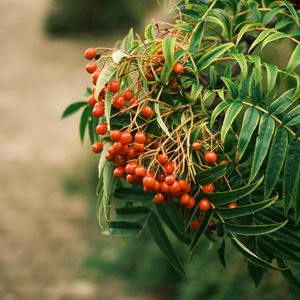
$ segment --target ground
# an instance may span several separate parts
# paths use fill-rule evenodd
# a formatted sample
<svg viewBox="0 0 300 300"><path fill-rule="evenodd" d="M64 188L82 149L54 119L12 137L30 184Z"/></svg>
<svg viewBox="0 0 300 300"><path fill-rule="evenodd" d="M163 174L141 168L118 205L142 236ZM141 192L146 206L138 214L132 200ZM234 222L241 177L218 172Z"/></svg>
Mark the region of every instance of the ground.
<svg viewBox="0 0 300 300"><path fill-rule="evenodd" d="M5 300L48 299L71 300L84 299L141 299L137 297L124 296L120 290L122 283L115 281L109 284L92 280L89 273L80 266L88 250L90 240L100 239L98 229L90 224L89 206L83 195L66 194L62 187L62 178L66 172L75 166L71 173L82 172L86 156L92 155L80 145L77 134L78 118L72 118L62 122L59 117L65 106L75 100L79 100L89 82L89 77L84 71L85 62L82 58L83 51L89 45L86 41L71 39L48 39L40 27L50 1L44 0L35 1L29 0L0 0L0 38L1 42L0 55L1 68L0 73L0 201L0 299Z"/></svg>

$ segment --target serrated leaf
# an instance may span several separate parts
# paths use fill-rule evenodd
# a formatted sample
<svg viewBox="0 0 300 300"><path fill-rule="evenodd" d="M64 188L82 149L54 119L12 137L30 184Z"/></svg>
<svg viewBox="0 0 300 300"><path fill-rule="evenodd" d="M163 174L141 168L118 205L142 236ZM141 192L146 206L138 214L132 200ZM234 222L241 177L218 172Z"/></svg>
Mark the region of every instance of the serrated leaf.
<svg viewBox="0 0 300 300"><path fill-rule="evenodd" d="M198 59L197 65L200 71L204 70L206 68L211 65L214 61L216 59L220 57L230 49L234 47L235 46L234 44L230 42L231 43L226 43L219 46L215 47L209 51L207 51L204 55L203 54L199 60Z"/></svg>
<svg viewBox="0 0 300 300"><path fill-rule="evenodd" d="M289 209L296 199L297 189L299 185L300 169L300 142L296 140L292 140L289 145L288 152L285 164L283 180L283 195L282 195L284 207L285 214L287 215Z"/></svg>
<svg viewBox="0 0 300 300"><path fill-rule="evenodd" d="M287 67L287 71L288 73L292 71L297 67L300 65L300 44L298 44L294 50L289 60Z"/></svg>
<svg viewBox="0 0 300 300"><path fill-rule="evenodd" d="M230 93L233 99L237 98L238 94L238 91L233 81L226 77L222 76L221 79L225 84L227 89Z"/></svg>
<svg viewBox="0 0 300 300"><path fill-rule="evenodd" d="M181 274L185 276L186 274L184 269L179 259L176 254L175 250L170 242L168 237L165 232L157 216L153 213L149 216L149 220L148 225L151 233L156 243L161 250L165 257L174 268L176 270Z"/></svg>
<svg viewBox="0 0 300 300"><path fill-rule="evenodd" d="M224 144L226 135L229 130L230 129L233 122L243 107L243 103L239 101L235 102L233 102L229 107L226 112L224 120L221 131L221 140Z"/></svg>
<svg viewBox="0 0 300 300"><path fill-rule="evenodd" d="M269 109L270 113L275 114L279 114L283 112L285 110L294 102L294 97L293 99L295 88L291 88L285 92L280 96L271 104Z"/></svg>
<svg viewBox="0 0 300 300"><path fill-rule="evenodd" d="M264 63L264 65L266 70L267 80L267 95L269 95L273 90L275 86L277 78L278 73L278 69L276 65L267 63Z"/></svg>
<svg viewBox="0 0 300 300"><path fill-rule="evenodd" d="M274 197L257 203L253 203L248 205L239 206L235 208L218 208L218 212L222 217L224 219L230 219L248 215L255 213L268 207L276 202L278 198L278 194Z"/></svg>
<svg viewBox="0 0 300 300"><path fill-rule="evenodd" d="M281 32L278 32L274 33L268 36L263 42L261 48L261 50L268 44L272 42L277 41L281 39L286 38L288 35L285 33Z"/></svg>
<svg viewBox="0 0 300 300"><path fill-rule="evenodd" d="M252 263L248 261L248 272L252 279L255 285L255 287L258 287L260 283L263 278L264 274L266 273L266 269L264 268L258 267L257 265L253 264Z"/></svg>
<svg viewBox="0 0 300 300"><path fill-rule="evenodd" d="M225 176L228 165L229 164L222 164L215 167L213 167L200 173L196 175L195 179L197 183L197 184L204 185L216 181L224 176Z"/></svg>
<svg viewBox="0 0 300 300"><path fill-rule="evenodd" d="M266 172L265 180L264 193L264 197L267 198L269 197L273 190L279 177L281 170L283 166L286 155L288 144L288 133L284 127L281 126L276 129L270 151Z"/></svg>
<svg viewBox="0 0 300 300"><path fill-rule="evenodd" d="M248 51L249 54L253 48L254 50L254 46L255 47L261 42L267 38L267 36L271 34L272 30L271 29L267 29L263 31L262 31L252 44Z"/></svg>
<svg viewBox="0 0 300 300"><path fill-rule="evenodd" d="M215 202L217 207L224 205L226 205L232 202L234 202L244 197L245 197L251 193L262 183L263 179L264 178L260 178L259 180L254 183L234 190L223 192L209 193L208 196L211 202Z"/></svg>
<svg viewBox="0 0 300 300"><path fill-rule="evenodd" d="M285 115L283 119L283 123L287 125L287 126L291 126L298 125L300 122L300 105L298 105Z"/></svg>
<svg viewBox="0 0 300 300"><path fill-rule="evenodd" d="M248 71L248 67L246 59L244 55L239 53L235 53L237 54L232 54L232 55L239 65L242 75L243 78L245 79L247 77Z"/></svg>
<svg viewBox="0 0 300 300"><path fill-rule="evenodd" d="M190 242L190 239L185 235L184 230L184 225L181 218L178 215L178 213L175 207L173 202L168 202L170 203L161 203L156 206L158 212L160 216L169 228L174 234L178 239L187 244L191 243Z"/></svg>
<svg viewBox="0 0 300 300"><path fill-rule="evenodd" d="M68 106L64 111L61 118L63 119L67 117L76 112L81 108L88 105L86 101L81 101L79 102L73 103Z"/></svg>
<svg viewBox="0 0 300 300"><path fill-rule="evenodd" d="M271 233L278 230L279 229L284 226L287 222L288 221L284 221L284 222L272 224L254 225L245 225L237 224L239 225L234 224L224 223L225 228L228 232L239 235L248 236L252 236L263 235Z"/></svg>
<svg viewBox="0 0 300 300"><path fill-rule="evenodd" d="M260 116L260 115L257 109L253 107L249 107L245 112L242 123L242 127L240 133L238 141L236 159L236 161L238 161L242 158L254 132L259 122Z"/></svg>
<svg viewBox="0 0 300 300"><path fill-rule="evenodd" d="M281 270L283 270L282 269L266 261L259 257L249 249L239 240L232 234L230 234L233 244L238 251L244 256L246 260L260 267L268 269Z"/></svg>
<svg viewBox="0 0 300 300"><path fill-rule="evenodd" d="M276 257L290 261L296 263L300 264L300 258L299 254L295 252L289 247L285 245L284 246L284 242L277 241L267 236L262 236L264 237L258 237L259 242L261 246L262 246L270 252Z"/></svg>
<svg viewBox="0 0 300 300"><path fill-rule="evenodd" d="M191 254L192 256L194 252L198 245L203 234L207 228L211 219L213 215L213 211L211 210L204 215L201 221L201 223L199 227L195 233L194 233L190 247Z"/></svg>
<svg viewBox="0 0 300 300"><path fill-rule="evenodd" d="M103 68L97 80L96 87L94 94L95 99L99 99L99 95L105 85L112 77L116 72L117 68L117 64L116 64L113 62L106 64Z"/></svg>
<svg viewBox="0 0 300 300"><path fill-rule="evenodd" d="M138 223L129 222L121 221L112 221L114 222L109 222L109 231L110 235L118 237L131 238L136 237L140 232L143 226Z"/></svg>
<svg viewBox="0 0 300 300"><path fill-rule="evenodd" d="M83 142L86 129L89 119L90 117L91 119L91 112L92 110L90 106L87 106L84 110L81 116L79 128L80 138L81 142Z"/></svg>
<svg viewBox="0 0 300 300"><path fill-rule="evenodd" d="M210 123L210 127L211 129L216 119L221 112L229 106L232 102L233 101L228 100L227 102L223 101L218 104L213 111L211 115Z"/></svg>
<svg viewBox="0 0 300 300"><path fill-rule="evenodd" d="M269 116L265 114L261 117L261 118L259 126L258 136L256 140L255 148L254 153L251 169L251 173L250 175L249 182L252 182L256 176L261 167L262 164L268 152L270 143L274 132L275 127L275 123L273 119Z"/></svg>

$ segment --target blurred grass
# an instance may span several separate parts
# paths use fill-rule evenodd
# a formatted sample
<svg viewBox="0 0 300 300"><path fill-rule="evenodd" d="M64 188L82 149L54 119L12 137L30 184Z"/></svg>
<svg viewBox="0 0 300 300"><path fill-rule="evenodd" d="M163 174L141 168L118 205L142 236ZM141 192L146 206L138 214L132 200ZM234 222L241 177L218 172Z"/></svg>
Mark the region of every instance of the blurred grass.
<svg viewBox="0 0 300 300"><path fill-rule="evenodd" d="M52 0L50 11L46 17L44 26L47 33L52 35L81 34L91 34L100 33L105 35L109 35L113 32L127 32L130 27L139 26L146 16L150 14L152 10L156 5L156 0L120 0L116 1L96 0Z"/></svg>

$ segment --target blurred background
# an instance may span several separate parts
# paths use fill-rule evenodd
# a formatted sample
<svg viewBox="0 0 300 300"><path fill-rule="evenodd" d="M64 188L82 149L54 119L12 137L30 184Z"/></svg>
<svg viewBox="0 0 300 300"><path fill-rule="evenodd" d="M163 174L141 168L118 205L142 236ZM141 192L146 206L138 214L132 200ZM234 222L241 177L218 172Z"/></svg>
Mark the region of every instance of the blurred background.
<svg viewBox="0 0 300 300"><path fill-rule="evenodd" d="M165 9L157 7L156 0L38 0L0 0L0 63L0 182L0 300L46 299L71 300L83 299L96 300L172 299L176 300L213 299L258 299L273 300L290 299L286 284L276 272L269 272L259 289L255 289L246 272L245 264L238 255L230 252L228 273L222 268L211 245L204 241L198 257L189 266L190 278L182 278L171 269L147 233L137 241L114 240L100 235L95 214L97 174L97 156L90 153L88 143L81 145L78 136L79 114L62 122L60 116L65 107L73 101L84 100L85 87L89 85L90 79L84 69L86 62L83 58L84 49L91 46L112 46L132 25L142 34L144 24L152 17L158 19L165 18Z"/></svg>

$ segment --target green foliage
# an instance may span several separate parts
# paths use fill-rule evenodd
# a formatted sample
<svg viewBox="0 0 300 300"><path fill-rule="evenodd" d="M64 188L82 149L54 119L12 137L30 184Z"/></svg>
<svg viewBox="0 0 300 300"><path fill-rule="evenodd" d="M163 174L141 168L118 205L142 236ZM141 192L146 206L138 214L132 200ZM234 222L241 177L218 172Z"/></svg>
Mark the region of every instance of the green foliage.
<svg viewBox="0 0 300 300"><path fill-rule="evenodd" d="M142 129L159 143L158 150L149 148L137 159L155 174L163 170L156 160L157 154L166 151L177 164L176 175L191 183L196 206L189 208L180 204L178 195L167 194L165 203L155 206L150 199L154 196L113 177L114 164L105 160L103 152L99 164L98 213L99 223L106 234L122 236L138 236L148 227L161 251L176 270L185 274L183 263L194 257L204 237L216 243L221 264L225 265L226 245L230 240L234 247L248 261L248 271L255 284L259 284L267 269L278 270L295 287L297 281L291 271L291 265L300 263L299 251L300 247L299 231L300 209L299 199L300 187L300 79L297 69L299 65L299 14L290 3L283 1L191 1L180 1L177 5L178 16L174 25L168 24L168 30L160 29L165 23L158 23L147 26L144 39L130 32L121 43L122 55L116 60L117 51L103 61L103 70L97 82L95 95L96 99L103 88L112 78L120 81L122 93L129 85L139 96L137 108L127 107L120 111L112 109L112 95L108 91L105 98L105 121L111 127L134 132ZM294 49L285 67L279 67L275 61L264 61L263 51L268 46L275 47L280 40L291 43ZM155 117L146 121L140 113L145 102L154 107ZM204 157L206 150L214 150L219 154L216 164L207 164ZM183 243L183 260L179 259L173 246L175 237ZM200 212L198 204L203 197L209 198L212 207ZM89 120L86 115L90 108L86 107L82 115L81 138ZM213 182L216 190L205 195L203 185ZM173 68L177 61L184 65L184 72L177 75ZM191 142L201 140L201 149L197 152L191 150ZM161 72L157 70L157 60L163 61ZM68 110L68 115L76 110L72 108ZM109 136L104 136L102 140L107 141ZM163 53L159 57L158 49ZM223 166L221 159L226 161Z"/></svg>

